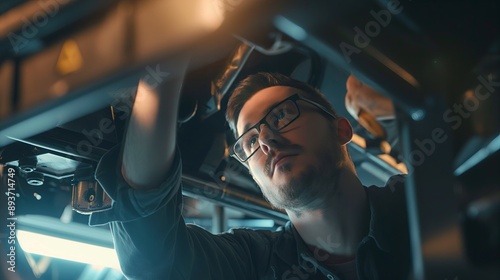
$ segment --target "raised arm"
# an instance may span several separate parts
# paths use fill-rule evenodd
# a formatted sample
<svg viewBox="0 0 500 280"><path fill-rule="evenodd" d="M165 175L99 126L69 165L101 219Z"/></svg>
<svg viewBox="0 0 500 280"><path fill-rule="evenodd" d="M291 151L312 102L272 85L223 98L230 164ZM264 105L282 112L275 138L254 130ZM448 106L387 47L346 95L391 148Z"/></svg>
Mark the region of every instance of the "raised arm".
<svg viewBox="0 0 500 280"><path fill-rule="evenodd" d="M180 191L181 169L180 154L176 148L177 115L182 86L188 62L187 58L180 58L175 61L147 67L149 74L140 81L120 153L119 147L114 148L102 157L96 170L96 178L113 200L113 206L111 210L92 214L90 223L94 225L109 223L123 273L130 279L160 279L164 276L174 273L175 261L179 253L188 250L188 241L179 242L179 236L186 237L187 230L181 215L182 196ZM181 248L178 252L174 246Z"/></svg>
<svg viewBox="0 0 500 280"><path fill-rule="evenodd" d="M140 81L127 130L124 143L122 165L122 173L125 180L135 189L146 190L158 186L164 178L170 168L173 161L175 148L177 112L184 75L188 62L188 58L182 58L166 67L169 71L163 70L158 66L161 76L165 76L164 80L159 83L146 80Z"/></svg>
<svg viewBox="0 0 500 280"><path fill-rule="evenodd" d="M265 264L267 258L261 256L270 253L270 246L265 244L272 238L260 234L241 231L236 234L214 235L194 225L187 226L182 216L182 200L181 183L182 165L180 152L175 146L177 110L186 65L185 61L172 68L172 73L156 88L149 86L144 79L140 83L125 136L121 159L117 149L112 150L102 158L96 172L96 178L114 201L112 210L101 213L93 213L94 220L98 222L109 222L122 272L130 279L256 279L257 274L267 272L268 268ZM121 163L121 170L116 165ZM257 243L262 246L252 246Z"/></svg>

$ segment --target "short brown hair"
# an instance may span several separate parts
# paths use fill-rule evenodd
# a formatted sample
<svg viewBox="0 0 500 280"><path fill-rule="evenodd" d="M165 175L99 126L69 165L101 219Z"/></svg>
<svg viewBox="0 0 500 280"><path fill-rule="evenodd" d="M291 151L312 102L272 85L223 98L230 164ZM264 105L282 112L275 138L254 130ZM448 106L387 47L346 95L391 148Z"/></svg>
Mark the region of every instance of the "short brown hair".
<svg viewBox="0 0 500 280"><path fill-rule="evenodd" d="M226 119L236 138L238 135L236 126L240 112L245 103L257 92L266 88L274 86L287 86L299 89L305 92L307 98L322 105L335 116L337 115L331 104L319 90L306 83L294 79L279 73L275 73L259 72L259 73L251 75L242 80L234 90L228 102L226 113Z"/></svg>

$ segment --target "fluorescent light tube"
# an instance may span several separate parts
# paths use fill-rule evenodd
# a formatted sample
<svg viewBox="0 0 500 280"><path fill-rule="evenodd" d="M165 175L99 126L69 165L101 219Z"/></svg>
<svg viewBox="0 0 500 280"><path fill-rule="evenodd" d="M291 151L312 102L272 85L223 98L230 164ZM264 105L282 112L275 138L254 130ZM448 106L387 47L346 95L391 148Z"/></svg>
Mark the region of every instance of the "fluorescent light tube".
<svg viewBox="0 0 500 280"><path fill-rule="evenodd" d="M120 268L118 258L114 249L84 243L36 233L23 230L17 230L17 238L21 247L24 252L62 259L89 264L102 267L109 267L121 271Z"/></svg>

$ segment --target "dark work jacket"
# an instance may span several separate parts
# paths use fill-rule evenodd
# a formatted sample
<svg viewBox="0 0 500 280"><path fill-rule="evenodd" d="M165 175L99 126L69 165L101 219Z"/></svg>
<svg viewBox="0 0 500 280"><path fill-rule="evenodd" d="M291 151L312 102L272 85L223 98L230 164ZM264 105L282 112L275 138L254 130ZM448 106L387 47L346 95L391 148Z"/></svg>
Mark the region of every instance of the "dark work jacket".
<svg viewBox="0 0 500 280"><path fill-rule="evenodd" d="M225 233L214 235L195 225L186 225L182 216L181 165L179 151L177 151L172 169L162 184L156 189L149 191L137 191L128 186L121 175L118 159L119 149L114 148L101 159L96 172L96 178L113 200L113 208L108 211L93 213L90 219L91 226L109 223L113 236L123 273L130 279L210 279L218 280L233 279L285 279L290 280L313 279L341 279L339 275L317 262L315 258L290 222L276 231L243 229L233 229ZM389 181L388 186L380 188L374 186L365 188L369 199L371 213L370 232L359 244L356 256L358 279L408 279L410 258L409 253L408 229L404 191L401 176L395 176Z"/></svg>

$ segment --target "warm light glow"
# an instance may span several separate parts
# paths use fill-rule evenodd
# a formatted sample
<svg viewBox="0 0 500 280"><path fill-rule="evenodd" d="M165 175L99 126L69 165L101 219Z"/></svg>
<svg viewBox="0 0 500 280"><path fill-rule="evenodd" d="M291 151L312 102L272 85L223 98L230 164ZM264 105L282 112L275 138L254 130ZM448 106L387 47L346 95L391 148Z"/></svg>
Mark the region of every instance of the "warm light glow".
<svg viewBox="0 0 500 280"><path fill-rule="evenodd" d="M199 1L198 12L199 10L199 17L200 21L205 28L210 31L217 29L222 23L224 19L224 1L214 0L210 1L206 0Z"/></svg>
<svg viewBox="0 0 500 280"><path fill-rule="evenodd" d="M462 255L464 249L462 245L463 245L461 228L457 225L453 225L452 227L447 228L440 232L435 233L432 237L428 238L423 246L423 252L428 258L433 259L443 259L449 260L453 258L460 258Z"/></svg>
<svg viewBox="0 0 500 280"><path fill-rule="evenodd" d="M17 238L21 247L24 251L29 253L78 262L85 263L101 267L109 267L117 270L121 272L117 255L114 249L69 240L50 236L17 229Z"/></svg>

